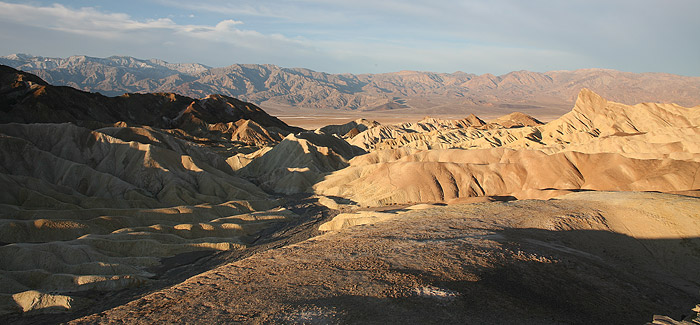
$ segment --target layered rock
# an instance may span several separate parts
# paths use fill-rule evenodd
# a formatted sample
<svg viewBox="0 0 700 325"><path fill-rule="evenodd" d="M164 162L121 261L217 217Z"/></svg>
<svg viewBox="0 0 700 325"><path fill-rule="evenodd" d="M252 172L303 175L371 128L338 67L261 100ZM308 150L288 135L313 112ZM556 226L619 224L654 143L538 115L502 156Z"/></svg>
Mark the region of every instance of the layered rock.
<svg viewBox="0 0 700 325"><path fill-rule="evenodd" d="M347 159L328 146L318 145L311 141L291 134L273 148L252 161L238 171L239 174L256 180L264 188L272 192L288 194L304 192L308 192L311 186L317 182L326 174L347 167Z"/></svg>

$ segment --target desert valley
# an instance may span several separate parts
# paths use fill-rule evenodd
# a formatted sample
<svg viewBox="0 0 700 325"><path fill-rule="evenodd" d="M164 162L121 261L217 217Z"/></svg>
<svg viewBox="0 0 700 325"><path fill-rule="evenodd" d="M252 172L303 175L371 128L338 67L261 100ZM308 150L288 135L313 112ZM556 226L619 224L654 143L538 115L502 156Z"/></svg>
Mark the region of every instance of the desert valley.
<svg viewBox="0 0 700 325"><path fill-rule="evenodd" d="M15 55L2 58L0 69L0 287L0 319L5 323L337 323L620 324L700 324L700 78L663 74L637 74L608 70L557 71L548 73L514 72L503 76L409 72L373 75L334 75L299 69L245 65L218 68L121 57L52 59Z"/></svg>

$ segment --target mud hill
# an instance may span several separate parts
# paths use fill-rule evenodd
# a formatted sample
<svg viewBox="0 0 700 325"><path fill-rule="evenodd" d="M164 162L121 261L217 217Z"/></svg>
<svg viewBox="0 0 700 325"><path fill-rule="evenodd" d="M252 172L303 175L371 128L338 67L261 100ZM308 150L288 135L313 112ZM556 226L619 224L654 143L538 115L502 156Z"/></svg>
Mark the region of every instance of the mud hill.
<svg viewBox="0 0 700 325"><path fill-rule="evenodd" d="M60 322L92 323L97 322L346 322L611 323L641 323L660 313L677 319L699 302L700 279L695 271L700 265L700 200L700 107L648 103L627 105L607 100L588 89L581 90L571 111L546 125L526 114L517 112L492 120L465 114L463 119L425 118L416 122L389 125L363 119L307 131L290 126L251 104L218 94L197 99L171 94L129 94L113 97L50 85L35 75L0 66L0 296L0 320L15 323Z"/></svg>
<svg viewBox="0 0 700 325"><path fill-rule="evenodd" d="M113 290L140 285L156 277L163 258L205 251L238 251L258 239L261 232L298 219L298 215L280 206L281 202L235 172L238 166L226 158L237 154L244 155L280 140L291 132L301 130L289 126L251 104L222 96L212 96L198 100L172 94L150 94L107 97L66 87L54 87L35 76L6 67L0 67L2 109L0 129L0 185L3 189L0 199L0 233L2 268L2 313L80 306L70 297L76 292Z"/></svg>
<svg viewBox="0 0 700 325"><path fill-rule="evenodd" d="M695 172L700 168L700 134L697 127L700 123L700 107L686 108L670 104L642 104L631 106L607 101L591 91L583 89L573 110L560 118L547 124L513 128L474 124L461 124L449 127L431 127L437 124L424 121L413 124L372 127L349 139L349 143L372 152L349 161L349 167L331 174L314 187L317 193L345 197L364 205L378 205L444 201L475 196L513 196L519 198L548 198L568 191L595 190L688 192L698 189L700 182Z"/></svg>

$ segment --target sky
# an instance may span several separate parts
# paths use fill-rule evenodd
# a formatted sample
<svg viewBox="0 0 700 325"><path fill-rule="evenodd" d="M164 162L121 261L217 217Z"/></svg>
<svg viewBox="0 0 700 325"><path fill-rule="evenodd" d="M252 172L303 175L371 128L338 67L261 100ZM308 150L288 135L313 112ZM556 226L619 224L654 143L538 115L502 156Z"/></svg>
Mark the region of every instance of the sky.
<svg viewBox="0 0 700 325"><path fill-rule="evenodd" d="M359 0L345 1L323 0L244 0L234 1L212 0L92 0L54 1L26 0L22 1L0 1L0 55L19 53L50 57L66 57L72 55L103 57L122 55L145 59L156 58L175 63L199 63L218 68L238 63L274 64L285 67L302 67L330 73L377 73L407 70L504 74L519 70L540 71L604 68L635 72L661 72L700 77L700 0L475 0L452 1L430 0Z"/></svg>

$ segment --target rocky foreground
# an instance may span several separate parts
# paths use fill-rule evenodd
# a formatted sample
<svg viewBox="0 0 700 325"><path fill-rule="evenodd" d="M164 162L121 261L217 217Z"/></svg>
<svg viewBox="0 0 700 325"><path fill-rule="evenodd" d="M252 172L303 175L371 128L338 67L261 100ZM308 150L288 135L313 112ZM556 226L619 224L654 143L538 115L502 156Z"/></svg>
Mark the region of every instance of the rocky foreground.
<svg viewBox="0 0 700 325"><path fill-rule="evenodd" d="M566 195L553 201L528 200L443 206L418 206L382 212L393 216L382 221L343 229L287 247L267 251L237 262L225 265L119 307L77 320L72 323L112 322L145 323L163 322L174 323L254 322L289 323L399 323L558 324L644 324L656 312L680 317L698 301L699 238L698 199L657 193L586 192Z"/></svg>
<svg viewBox="0 0 700 325"><path fill-rule="evenodd" d="M0 317L11 322L221 322L225 321L326 323L331 322L644 323L657 313L679 319L700 301L700 220L697 195L700 188L700 107L687 108L673 104L625 105L608 101L584 88L571 112L546 124L519 112L488 122L472 115L461 120L425 119L416 123L384 125L366 119L309 131L291 127L252 104L216 94L200 100L166 93L110 97L50 85L36 76L0 66L0 308Z"/></svg>

